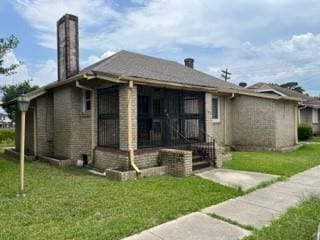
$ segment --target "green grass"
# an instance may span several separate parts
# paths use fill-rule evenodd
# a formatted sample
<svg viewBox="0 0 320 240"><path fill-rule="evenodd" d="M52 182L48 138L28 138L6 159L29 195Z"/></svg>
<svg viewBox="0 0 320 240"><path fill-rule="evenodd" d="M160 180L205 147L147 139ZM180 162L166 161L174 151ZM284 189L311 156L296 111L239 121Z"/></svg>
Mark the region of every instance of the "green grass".
<svg viewBox="0 0 320 240"><path fill-rule="evenodd" d="M320 222L320 199L314 197L300 204L298 207L289 209L289 211L277 220L273 221L269 227L266 227L261 230L254 231L252 236L245 238L245 240L291 240L295 239L300 240L315 240L317 235L317 229Z"/></svg>
<svg viewBox="0 0 320 240"><path fill-rule="evenodd" d="M0 128L0 143L3 144L10 144L12 145L14 141L15 130L12 128Z"/></svg>
<svg viewBox="0 0 320 240"><path fill-rule="evenodd" d="M277 152L233 152L233 160L224 163L225 168L259 172L267 173L285 176L287 177L316 166L320 164L320 145L312 144L308 144L295 151L283 153Z"/></svg>
<svg viewBox="0 0 320 240"><path fill-rule="evenodd" d="M309 142L320 142L320 137L312 137L312 138L307 141Z"/></svg>
<svg viewBox="0 0 320 240"><path fill-rule="evenodd" d="M8 161L4 156L0 155L0 239L119 239L186 214L239 195L239 191L196 177L178 178L167 176L141 179L137 181L123 182L110 181L103 177L88 175L85 171L74 168L57 168L40 162L26 163L26 198L16 197L18 186L19 166L17 162Z"/></svg>

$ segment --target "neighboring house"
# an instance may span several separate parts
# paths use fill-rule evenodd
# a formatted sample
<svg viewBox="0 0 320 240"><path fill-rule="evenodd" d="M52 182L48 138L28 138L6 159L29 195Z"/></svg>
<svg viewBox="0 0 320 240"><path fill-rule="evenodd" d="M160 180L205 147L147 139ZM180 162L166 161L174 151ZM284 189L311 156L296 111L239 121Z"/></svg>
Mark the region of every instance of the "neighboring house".
<svg viewBox="0 0 320 240"><path fill-rule="evenodd" d="M287 88L284 88L273 84L261 83L257 83L247 88L253 90L256 92L273 94L279 96L285 96L299 98L303 99L299 103L299 123L305 123L312 125L314 135L320 135L320 100Z"/></svg>
<svg viewBox="0 0 320 240"><path fill-rule="evenodd" d="M10 118L9 118L7 114L1 113L0 114L0 128L6 128L13 127L13 123Z"/></svg>
<svg viewBox="0 0 320 240"><path fill-rule="evenodd" d="M87 160L99 169L114 168L127 168L136 165L139 169L157 165L158 151L164 148L179 149L191 143L194 148L208 145L214 140L219 146L231 146L238 149L255 150L279 150L297 145L297 105L298 99L286 96L277 96L253 92L193 69L193 59L186 59L184 65L175 62L126 51L121 51L113 55L79 71L78 30L78 21L76 16L66 15L58 21L58 80L32 92L27 95L31 101L31 107L26 116L26 150L37 156L52 156L60 159ZM17 135L16 148L19 149L19 135ZM19 116L15 127L20 128ZM198 156L194 155L195 160L199 161ZM14 100L6 104L15 104ZM199 148L198 154L203 154Z"/></svg>

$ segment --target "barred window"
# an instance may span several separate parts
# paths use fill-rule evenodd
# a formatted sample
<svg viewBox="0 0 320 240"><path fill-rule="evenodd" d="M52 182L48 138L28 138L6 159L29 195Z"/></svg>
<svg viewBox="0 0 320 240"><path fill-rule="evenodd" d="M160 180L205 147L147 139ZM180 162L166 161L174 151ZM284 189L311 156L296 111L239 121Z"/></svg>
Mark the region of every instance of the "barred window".
<svg viewBox="0 0 320 240"><path fill-rule="evenodd" d="M104 89L98 91L98 146L119 147L119 92L117 87L113 88L114 87L110 88Z"/></svg>

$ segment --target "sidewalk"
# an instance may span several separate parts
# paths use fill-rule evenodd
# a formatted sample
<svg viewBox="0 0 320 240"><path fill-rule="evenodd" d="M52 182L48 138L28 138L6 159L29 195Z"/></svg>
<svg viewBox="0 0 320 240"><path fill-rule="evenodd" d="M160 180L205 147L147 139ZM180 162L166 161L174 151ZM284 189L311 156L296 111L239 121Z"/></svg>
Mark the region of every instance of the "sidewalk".
<svg viewBox="0 0 320 240"><path fill-rule="evenodd" d="M312 194L320 195L320 166L318 166L293 176L288 181L282 182L278 182L262 189L259 189L244 196L229 200L219 204L204 209L200 212L193 213L147 230L139 234L123 239L126 240L204 240L212 240L216 239L223 240L233 240L240 239L250 234L250 232L238 226L217 219L211 216L216 215L225 219L231 220L243 226L249 226L259 229L266 225L287 211L288 208L294 206Z"/></svg>

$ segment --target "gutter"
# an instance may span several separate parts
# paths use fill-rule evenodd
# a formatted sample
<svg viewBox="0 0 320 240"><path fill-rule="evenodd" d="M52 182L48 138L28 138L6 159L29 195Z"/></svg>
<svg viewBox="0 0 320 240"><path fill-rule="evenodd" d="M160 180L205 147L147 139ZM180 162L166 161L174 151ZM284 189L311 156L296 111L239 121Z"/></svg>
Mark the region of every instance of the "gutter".
<svg viewBox="0 0 320 240"><path fill-rule="evenodd" d="M301 100L300 98L296 98L284 96L275 96L270 94L262 93L258 93L253 91L238 89L222 89L220 88L203 86L190 84L186 84L174 82L152 79L138 77L126 76L120 76L117 78L121 81L121 80L125 80L130 81L130 80L135 81L135 83L142 85L147 85L162 86L167 88L182 89L186 90L199 91L213 93L218 93L237 94L256 97L268 99L279 100L284 100L300 102ZM110 79L109 77L108 80Z"/></svg>
<svg viewBox="0 0 320 240"><path fill-rule="evenodd" d="M76 80L76 87L82 89L87 90L91 92L91 149L90 151L92 164L94 161L94 157L95 139L95 130L94 126L95 122L95 104L94 89L92 88L87 87L80 84L78 80Z"/></svg>

